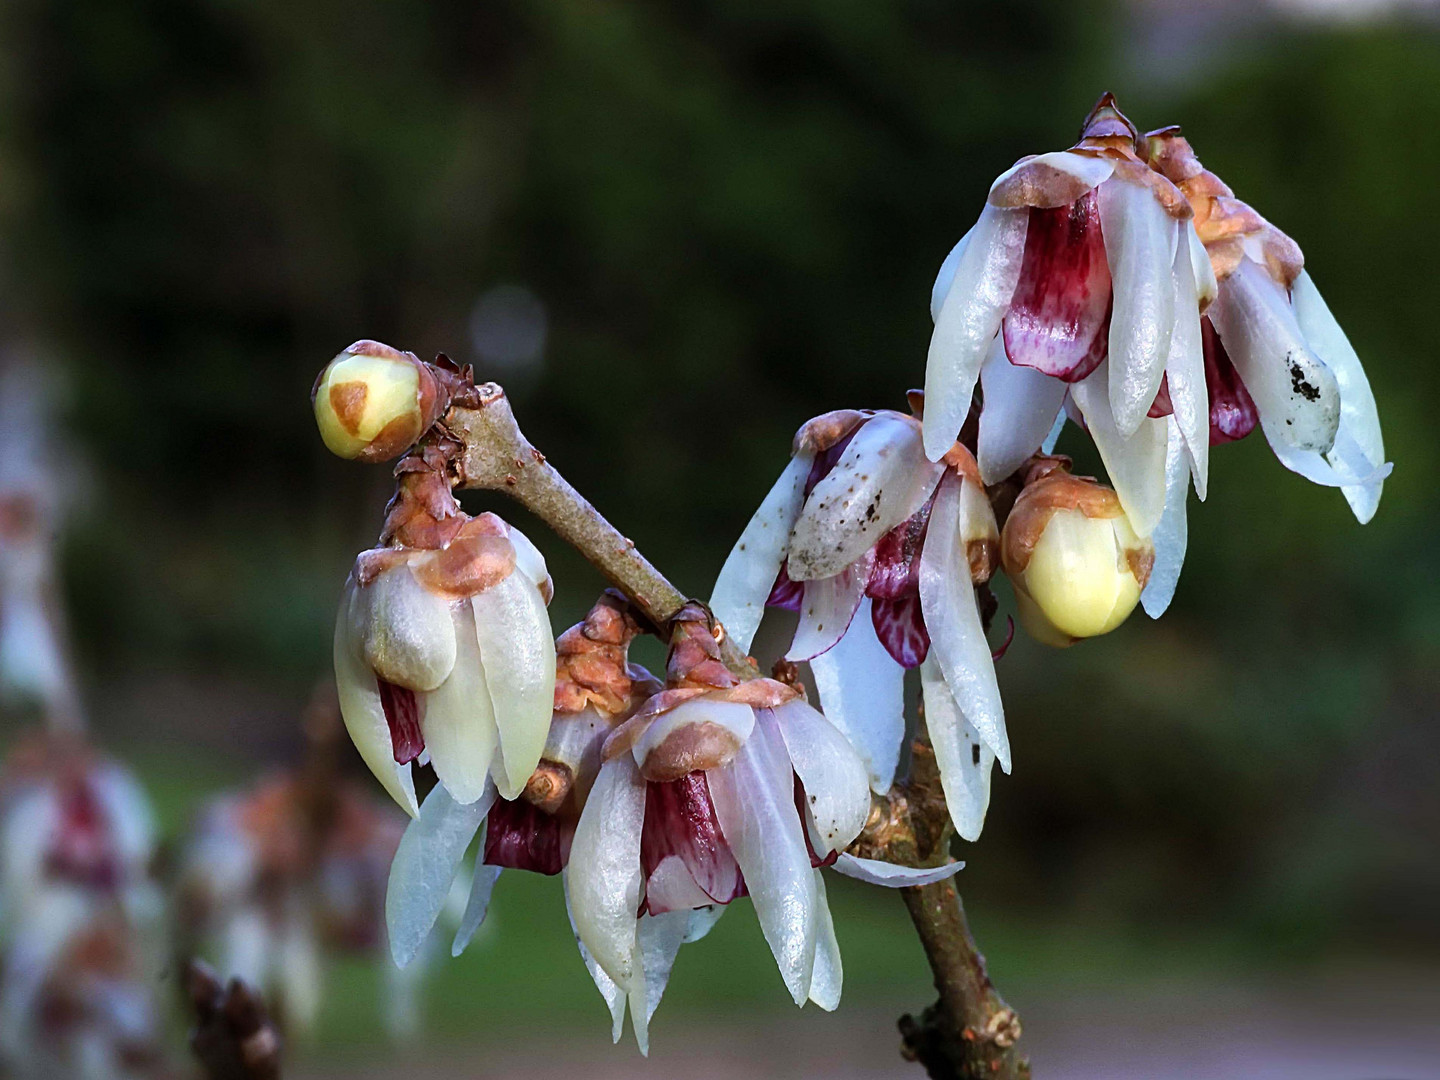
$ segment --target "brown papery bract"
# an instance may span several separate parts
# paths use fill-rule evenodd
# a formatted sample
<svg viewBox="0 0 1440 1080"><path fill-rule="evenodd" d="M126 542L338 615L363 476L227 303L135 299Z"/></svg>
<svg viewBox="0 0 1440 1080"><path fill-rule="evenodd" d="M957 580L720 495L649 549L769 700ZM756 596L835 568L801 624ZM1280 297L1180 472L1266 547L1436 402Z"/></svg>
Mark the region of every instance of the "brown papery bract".
<svg viewBox="0 0 1440 1080"><path fill-rule="evenodd" d="M1035 546L1054 513L1063 509L1079 510L1085 517L1106 519L1122 516L1124 512L1117 495L1113 490L1087 478L1073 476L1062 468L1053 468L1025 486L1010 512L1001 537L1001 559L1006 573L1013 578L1022 573L1028 565Z"/></svg>

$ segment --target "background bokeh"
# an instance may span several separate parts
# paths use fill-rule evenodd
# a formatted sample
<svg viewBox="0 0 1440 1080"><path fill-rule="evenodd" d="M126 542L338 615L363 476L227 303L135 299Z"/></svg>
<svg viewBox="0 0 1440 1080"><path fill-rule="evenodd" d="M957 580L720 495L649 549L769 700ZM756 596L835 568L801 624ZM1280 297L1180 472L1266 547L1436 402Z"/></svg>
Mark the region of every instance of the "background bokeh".
<svg viewBox="0 0 1440 1080"><path fill-rule="evenodd" d="M1209 502L1192 506L1188 565L1170 613L1061 654L1020 638L999 667L1015 748L1015 776L998 779L983 842L966 846L962 890L996 977L1035 1035L1116 1021L1117 1000L1172 1001L1150 1018L1160 1041L1242 986L1316 987L1316 1017L1353 996L1408 1009L1440 981L1440 576L1432 403L1440 393L1432 328L1440 241L1440 34L1429 4L1007 2L457 0L14 0L0 8L0 335L47 358L65 386L62 438L84 466L63 550L66 592L95 732L144 774L173 836L205 795L300 754L299 711L328 664L332 607L354 552L374 540L389 474L329 458L313 431L307 392L322 363L359 336L464 360L507 385L530 439L683 588L702 597L805 417L838 406L903 407L903 392L923 379L929 285L942 256L975 219L989 181L1021 154L1068 145L1095 96L1110 88L1142 130L1180 122L1205 163L1304 247L1309 268L1367 365L1396 467L1376 521L1360 528L1338 495L1284 472L1257 436L1215 452ZM722 1033L818 1074L828 1047L864 1039L888 1068L894 1010L927 1003L924 963L895 899L836 886L848 996L839 1018L792 1017L748 911L683 956L657 1029L656 1076L687 1045L748 1060ZM435 976L426 1044L407 1059L524 1061L540 1032L562 1032L577 1055L634 1069L633 1050L604 1050L604 1013L575 956L555 883L506 877L485 944ZM376 1054L374 974L357 963L342 967L311 1055ZM556 629L579 618L601 582L534 524L557 581Z"/></svg>

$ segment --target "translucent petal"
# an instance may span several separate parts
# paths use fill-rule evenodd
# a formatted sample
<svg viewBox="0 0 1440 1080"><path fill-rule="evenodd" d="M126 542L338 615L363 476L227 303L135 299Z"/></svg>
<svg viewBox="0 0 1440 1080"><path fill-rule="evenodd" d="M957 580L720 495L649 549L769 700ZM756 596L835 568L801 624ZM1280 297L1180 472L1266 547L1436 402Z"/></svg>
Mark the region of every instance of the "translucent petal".
<svg viewBox="0 0 1440 1080"><path fill-rule="evenodd" d="M423 945L446 902L453 881L466 852L490 808L496 794L492 785L480 799L467 805L458 804L441 785L436 785L427 796L418 816L405 830L391 865L385 903L386 922L393 961L402 968L408 965Z"/></svg>
<svg viewBox="0 0 1440 1080"><path fill-rule="evenodd" d="M1292 305L1297 322L1307 342L1334 375L1340 392L1341 412L1335 451L1343 450L1346 440L1353 440L1361 458L1373 469L1380 468L1386 459L1375 400L1359 358L1306 271L1302 271L1292 286ZM1382 493L1383 480L1375 483L1345 486L1342 491L1359 521L1364 524L1374 516ZM1332 450L1332 465L1344 464L1333 459L1336 455Z"/></svg>
<svg viewBox="0 0 1440 1080"><path fill-rule="evenodd" d="M467 902L451 946L451 957L461 956L486 918L494 887L504 868L488 864L477 856ZM482 824L478 847L483 853L485 840L484 829Z"/></svg>
<svg viewBox="0 0 1440 1080"><path fill-rule="evenodd" d="M847 633L861 602L872 565L869 559L861 559L833 577L805 582L798 626L786 659L798 662L812 659L832 648Z"/></svg>
<svg viewBox="0 0 1440 1080"><path fill-rule="evenodd" d="M1210 437L1209 426L1209 405L1197 294L1188 244L1178 249L1174 262L1175 320L1166 367L1167 383L1174 417L1183 435L1197 494L1203 502L1207 490ZM1185 228L1193 234L1193 226L1186 222Z"/></svg>
<svg viewBox="0 0 1440 1080"><path fill-rule="evenodd" d="M602 766L576 829L566 872L572 914L578 935L596 961L621 989L629 992L644 975L637 961L636 924L643 884L640 851L647 787L631 756L622 754Z"/></svg>
<svg viewBox="0 0 1440 1080"><path fill-rule="evenodd" d="M790 578L798 582L833 577L860 558L888 532L917 511L929 499L942 469L925 458L918 426L910 417L883 413L866 422L857 431L832 471L819 481L805 501L792 533L787 567Z"/></svg>
<svg viewBox="0 0 1440 1080"><path fill-rule="evenodd" d="M981 833L990 798L991 777L995 756L963 714L951 693L937 662L928 657L921 667L922 692L924 696L926 724L939 769L947 806L958 833L966 840L976 841Z"/></svg>
<svg viewBox="0 0 1440 1080"><path fill-rule="evenodd" d="M450 601L431 592L416 579L407 565L399 565L379 573L370 585L356 589L351 614L354 639L360 643L360 654L370 668L387 681L414 691L432 691L444 681L453 666L456 646Z"/></svg>
<svg viewBox="0 0 1440 1080"><path fill-rule="evenodd" d="M507 525L508 535L516 554L516 567L533 583L539 588L550 578L543 555L533 543L520 530Z"/></svg>
<svg viewBox="0 0 1440 1080"><path fill-rule="evenodd" d="M1195 283L1199 303L1202 308L1207 308L1216 299L1218 288L1212 262L1194 227L1193 222L1187 222L1181 226L1182 232L1190 258L1192 279Z"/></svg>
<svg viewBox="0 0 1440 1080"><path fill-rule="evenodd" d="M544 601L536 585L522 574L512 573L499 583L471 598L485 679L495 714L503 773L494 777L503 797L512 799L518 796L541 758L552 715L556 666L554 640Z"/></svg>
<svg viewBox="0 0 1440 1080"><path fill-rule="evenodd" d="M1188 539L1186 512L1190 483L1190 461L1187 450L1187 439L1181 433L1179 424L1173 418L1168 427L1166 467L1166 506L1159 523L1151 536L1155 555L1149 579L1141 594L1141 604L1150 618L1159 618L1170 604L1181 572Z"/></svg>
<svg viewBox="0 0 1440 1080"><path fill-rule="evenodd" d="M918 868L841 854L834 865L834 869L841 874L875 885L896 888L921 886L945 880L953 876L965 867L963 862L951 862L939 867Z"/></svg>
<svg viewBox="0 0 1440 1080"><path fill-rule="evenodd" d="M333 658L340 709L350 738L368 767L396 802L414 818L419 810L414 790L410 764L400 765L395 762L389 727L381 704L375 675L362 661L349 636L350 615L353 587L348 582L335 630Z"/></svg>
<svg viewBox="0 0 1440 1080"><path fill-rule="evenodd" d="M843 979L843 968L832 916L828 904L823 875L817 867L813 872L817 897L818 926L814 970L808 999L825 1011L834 1011L840 1003Z"/></svg>
<svg viewBox="0 0 1440 1080"><path fill-rule="evenodd" d="M148 876L148 863L154 853L156 828L153 810L144 790L129 771L114 763L104 763L92 773L92 784L97 797L104 808L112 840L128 871L141 876Z"/></svg>
<svg viewBox="0 0 1440 1080"><path fill-rule="evenodd" d="M656 916L646 915L639 920L638 935L645 973L646 1003L644 1015L646 1021L652 1018L663 996L681 944L686 940L690 922L690 912L675 911ZM632 1005L632 1021L636 1012ZM642 1054L647 1049L642 1044Z"/></svg>
<svg viewBox="0 0 1440 1080"><path fill-rule="evenodd" d="M562 877L567 912L581 958L610 1012L612 1021L612 1043L618 1043L622 1035L627 1002L626 994L596 961L580 935L574 915L574 909L570 893L569 874L568 869Z"/></svg>
<svg viewBox="0 0 1440 1080"><path fill-rule="evenodd" d="M486 682L471 604L459 604L453 609L457 646L455 663L448 678L440 687L425 696L421 724L424 741L437 777L457 803L475 802L485 790L498 739L494 710Z"/></svg>
<svg viewBox="0 0 1440 1080"><path fill-rule="evenodd" d="M994 665L977 607L967 554L962 539L968 523L961 521L961 480L952 474L942 482L932 513L921 561L920 592L922 606L932 642L930 657L938 664L959 706L1008 773L1010 766L1010 752Z"/></svg>
<svg viewBox="0 0 1440 1080"><path fill-rule="evenodd" d="M804 500L804 486L815 456L805 452L792 458L747 525L729 554L716 581L710 602L711 608L741 652L747 652L762 619L766 602L788 549L789 539Z"/></svg>
<svg viewBox="0 0 1440 1080"><path fill-rule="evenodd" d="M1244 257L1234 272L1221 282L1219 297L1208 312L1230 358L1257 407L1268 442L1323 453L1333 447L1341 416L1340 389L1335 375L1309 348L1283 289L1271 279L1265 269Z"/></svg>
<svg viewBox="0 0 1440 1080"><path fill-rule="evenodd" d="M792 769L773 719L761 710L754 734L731 763L707 773L714 809L724 835L742 869L761 927L786 985L797 1005L808 998L814 961L817 926L816 898L811 862L801 821L795 807Z"/></svg>
<svg viewBox="0 0 1440 1080"><path fill-rule="evenodd" d="M863 828L870 809L870 792L866 767L847 739L826 717L802 700L796 699L774 707L772 714L785 745L791 763L805 790L808 811L825 845L816 847L817 853L823 856L849 846Z"/></svg>
<svg viewBox="0 0 1440 1080"><path fill-rule="evenodd" d="M1117 428L1125 438L1134 433L1146 417L1160 385L1169 353L1175 301L1172 267L1177 241L1177 225L1147 187L1116 178L1106 182L1098 190L1102 231L1113 284L1114 299L1109 336L1109 396Z"/></svg>
<svg viewBox="0 0 1440 1080"><path fill-rule="evenodd" d="M1053 200L1027 201L1027 206L1056 207L1073 200L1079 193L1099 186L1113 174L1115 165L1112 159L1068 151L1056 151L1033 156L1017 163L1003 173L992 183L990 191L994 192L1018 173L1023 172L1034 174L1047 167L1070 176L1081 182L1082 188L1067 184L1055 184L1052 189L1059 192L1062 201Z"/></svg>
<svg viewBox="0 0 1440 1080"><path fill-rule="evenodd" d="M692 910L689 914L689 921L684 941L688 943L698 941L706 937L728 908L724 905L715 904Z"/></svg>
<svg viewBox="0 0 1440 1080"><path fill-rule="evenodd" d="M944 302L950 291L953 284L956 270L973 233L972 227L951 250L943 261L933 284L930 305L932 324L937 321Z"/></svg>
<svg viewBox="0 0 1440 1080"><path fill-rule="evenodd" d="M1055 422L1066 392L1066 383L1031 368L1012 365L1006 357L1002 336L996 336L980 374L984 401L979 423L977 458L983 483L997 483L1013 473L1040 448Z"/></svg>
<svg viewBox="0 0 1440 1080"><path fill-rule="evenodd" d="M1053 424L1041 445L1041 452L1047 454L1054 453L1056 445L1068 418L1065 406L1069 396L1062 401L1062 407Z"/></svg>
<svg viewBox="0 0 1440 1080"><path fill-rule="evenodd" d="M957 260L952 283L936 320L928 351L925 384L924 445L927 456L936 461L952 446L968 414L981 363L1000 325L1014 292L1021 268L1029 209L1001 209L987 204L969 235L969 242Z"/></svg>
<svg viewBox="0 0 1440 1080"><path fill-rule="evenodd" d="M1120 435L1110 411L1107 361L1086 379L1072 386L1071 395L1083 415L1086 426L1105 465L1107 473L1136 534L1142 537L1149 536L1159 522L1165 503L1165 460L1167 441L1167 419L1143 418L1136 432L1128 438Z"/></svg>
<svg viewBox="0 0 1440 1080"><path fill-rule="evenodd" d="M872 790L883 795L891 788L905 734L903 683L905 670L891 657L876 635L870 615L872 600L863 598L848 631L834 647L809 661L825 716L849 741L866 763Z"/></svg>

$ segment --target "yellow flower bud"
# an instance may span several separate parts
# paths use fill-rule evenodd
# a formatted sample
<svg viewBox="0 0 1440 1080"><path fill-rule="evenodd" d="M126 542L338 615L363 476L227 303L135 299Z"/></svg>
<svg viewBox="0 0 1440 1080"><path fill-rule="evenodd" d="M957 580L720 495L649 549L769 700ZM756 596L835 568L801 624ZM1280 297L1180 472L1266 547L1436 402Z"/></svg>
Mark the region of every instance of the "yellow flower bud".
<svg viewBox="0 0 1440 1080"><path fill-rule="evenodd" d="M1113 490L1057 470L1026 486L1006 522L1002 540L1002 562L1015 588L1020 621L1035 640L1062 648L1078 640L1110 632L1124 622L1136 605L1154 562L1153 545L1135 534Z"/></svg>
<svg viewBox="0 0 1440 1080"><path fill-rule="evenodd" d="M439 397L437 383L430 370L413 355L373 341L359 341L335 357L321 373L312 395L317 425L326 447L342 458L373 462L394 458L418 440L438 416Z"/></svg>

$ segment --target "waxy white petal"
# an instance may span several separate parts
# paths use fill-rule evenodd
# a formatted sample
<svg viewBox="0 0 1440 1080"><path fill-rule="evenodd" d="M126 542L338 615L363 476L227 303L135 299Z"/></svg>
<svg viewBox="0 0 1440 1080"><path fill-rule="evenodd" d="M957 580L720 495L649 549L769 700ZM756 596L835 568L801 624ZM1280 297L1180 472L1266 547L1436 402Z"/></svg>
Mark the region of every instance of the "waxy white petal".
<svg viewBox="0 0 1440 1080"><path fill-rule="evenodd" d="M1054 208L1065 205L1103 183L1113 174L1115 165L1112 159L1067 150L1043 153L1018 162L999 176L991 185L992 193L1020 170L1035 172L1044 166L1068 174L1083 184L1083 189L1069 185L1055 184L1054 189L1062 192L1063 201L1035 202L1027 204L1040 208Z"/></svg>
<svg viewBox="0 0 1440 1080"><path fill-rule="evenodd" d="M847 632L832 648L809 661L825 716L848 740L865 761L872 789L882 795L892 786L905 734L903 682L904 669L883 646L874 629L871 613L872 601L863 597Z"/></svg>
<svg viewBox="0 0 1440 1080"><path fill-rule="evenodd" d="M627 995L596 961L581 936L577 926L570 891L568 868L562 875L567 913L581 958L610 1012L612 1021L612 1043L618 1043L622 1035L627 1002Z"/></svg>
<svg viewBox="0 0 1440 1080"><path fill-rule="evenodd" d="M335 631L333 655L339 704L347 731L361 757L385 789L413 819L419 812L409 763L401 766L395 762L392 740L381 702L375 675L362 660L350 637L353 584L347 583Z"/></svg>
<svg viewBox="0 0 1440 1080"><path fill-rule="evenodd" d="M1334 446L1328 457L1332 466L1352 474L1364 471L1363 461L1373 473L1384 465L1385 455L1377 407L1369 383L1357 354L1306 271L1302 271L1292 286L1291 299L1296 320L1311 348L1334 374L1340 393L1341 416ZM1343 486L1342 492L1362 525L1370 520L1378 507L1383 487L1383 478L1373 482ZM1352 442L1356 452L1346 461L1345 450Z"/></svg>
<svg viewBox="0 0 1440 1080"><path fill-rule="evenodd" d="M921 664L921 676L927 730L934 750L949 813L958 833L966 840L976 841L981 833L990 798L992 768L996 755L981 739L978 732L966 719L952 695L939 665L932 655Z"/></svg>
<svg viewBox="0 0 1440 1080"><path fill-rule="evenodd" d="M943 261L933 284L930 305L932 324L937 321L943 304L953 285L956 270L973 233L973 226L951 250Z"/></svg>
<svg viewBox="0 0 1440 1080"><path fill-rule="evenodd" d="M711 609L741 651L747 652L763 617L765 606L788 549L789 539L804 500L804 485L813 463L814 454L802 453L791 460L752 517L729 554L716 581L710 602Z"/></svg>
<svg viewBox="0 0 1440 1080"><path fill-rule="evenodd" d="M1011 364L1006 355L1002 335L997 335L986 358L980 374L984 403L979 422L977 458L982 480L986 484L997 483L1012 474L1041 447L1055 423L1067 389L1067 384L1032 368Z"/></svg>
<svg viewBox="0 0 1440 1080"><path fill-rule="evenodd" d="M451 945L451 955L456 958L463 953L486 918L494 887L504 868L483 862L485 843L485 827L483 823L478 835L478 850L466 905Z"/></svg>
<svg viewBox="0 0 1440 1080"><path fill-rule="evenodd" d="M808 998L813 967L818 924L814 880L803 828L795 807L792 769L773 719L761 710L753 735L730 764L706 773L717 821L742 871L763 931L786 986L798 1006Z"/></svg>
<svg viewBox="0 0 1440 1080"><path fill-rule="evenodd" d="M803 582L836 576L871 549L885 534L919 510L930 496L943 468L926 459L918 425L912 418L895 414L880 414L862 424L832 471L817 484L804 503L790 538L788 571L792 581Z"/></svg>
<svg viewBox="0 0 1440 1080"><path fill-rule="evenodd" d="M706 694L683 702L664 713L648 726L632 747L632 754L637 765L643 768L650 754L664 743L675 731L688 725L709 723L722 727L734 735L737 743L743 744L751 735L754 725L755 710L750 706L742 703L717 700Z"/></svg>
<svg viewBox="0 0 1440 1080"><path fill-rule="evenodd" d="M645 977L643 1009L633 995L630 1003L632 1022L641 1053L648 1055L648 1026L665 992L681 944L685 941L690 922L690 913L686 911L673 911L655 915L645 915L639 920L638 938Z"/></svg>
<svg viewBox="0 0 1440 1080"><path fill-rule="evenodd" d="M913 887L931 884L948 879L964 868L964 862L953 862L937 867L918 868L842 854L833 866L836 871L846 876L872 884L890 888Z"/></svg>
<svg viewBox="0 0 1440 1080"><path fill-rule="evenodd" d="M356 588L351 611L353 639L360 643L360 655L378 676L398 685L420 692L436 689L448 675L454 663L456 645L450 601L431 592L416 579L408 566L402 564L380 572L368 586Z"/></svg>
<svg viewBox="0 0 1440 1080"><path fill-rule="evenodd" d="M727 905L712 904L694 909L689 912L689 922L684 940L685 944L698 941L707 936L728 908Z"/></svg>
<svg viewBox="0 0 1440 1080"><path fill-rule="evenodd" d="M487 685L478 642L473 610L470 604L459 604L454 609L456 660L449 676L441 686L424 697L420 724L426 748L437 777L457 803L473 803L485 790L498 739L494 709Z"/></svg>
<svg viewBox="0 0 1440 1080"><path fill-rule="evenodd" d="M503 770L495 779L503 798L513 799L519 795L540 760L552 716L556 667L554 640L545 604L536 585L522 574L512 573L493 587L475 595L471 600L485 680L494 710Z"/></svg>
<svg viewBox="0 0 1440 1080"><path fill-rule="evenodd" d="M795 662L813 659L835 646L847 632L860 605L872 565L868 556L859 560L834 577L805 582L797 629L786 658Z"/></svg>
<svg viewBox="0 0 1440 1080"><path fill-rule="evenodd" d="M143 877L148 875L148 863L154 853L156 828L153 809L143 788L128 770L114 763L103 763L91 775L91 782L97 798L103 807L113 843L124 864L126 871Z"/></svg>
<svg viewBox="0 0 1440 1080"><path fill-rule="evenodd" d="M1053 425L1041 445L1041 453L1050 454L1054 453L1056 445L1068 419L1068 407L1071 403L1068 393L1062 402L1062 408Z"/></svg>
<svg viewBox="0 0 1440 1080"><path fill-rule="evenodd" d="M631 756L621 754L601 767L577 826L566 871L571 910L578 935L598 964L627 994L644 975L639 962L636 925L643 885L640 849L647 786Z"/></svg>
<svg viewBox="0 0 1440 1080"><path fill-rule="evenodd" d="M935 323L928 351L925 384L924 445L927 456L936 461L950 449L969 413L972 396L983 358L998 330L1015 291L1021 269L1029 209L1002 209L987 204L969 235L969 240L956 262L952 283Z"/></svg>
<svg viewBox="0 0 1440 1080"><path fill-rule="evenodd" d="M1119 433L1110 410L1107 360L1088 377L1071 387L1071 396L1081 412L1090 435L1105 465L1107 473L1136 534L1144 538L1153 532L1163 514L1165 502L1165 461L1168 425L1165 419L1144 418L1133 435L1127 438Z"/></svg>
<svg viewBox="0 0 1440 1080"><path fill-rule="evenodd" d="M1150 188L1115 178L1099 186L1098 197L1101 225L1114 294L1109 337L1109 397L1119 434L1128 438L1137 430L1153 403L1164 372L1175 315L1175 300L1172 269L1178 238L1177 223L1158 202Z"/></svg>
<svg viewBox="0 0 1440 1080"><path fill-rule="evenodd" d="M961 478L951 475L942 482L931 515L920 563L919 588L922 610L931 641L930 657L937 662L961 710L1009 773L1010 752L994 665L979 614L963 535L970 531L970 523L962 520Z"/></svg>
<svg viewBox="0 0 1440 1080"><path fill-rule="evenodd" d="M1199 305L1202 310L1214 302L1218 293L1218 286L1211 260L1191 221L1182 224L1182 238L1185 242L1190 258L1192 279L1195 283Z"/></svg>
<svg viewBox="0 0 1440 1080"><path fill-rule="evenodd" d="M1164 512L1151 538L1154 548L1154 560L1149 578L1141 594L1141 603L1150 618L1159 618L1170 605L1182 568L1188 540L1187 517L1187 504L1190 485L1190 461L1186 447L1187 441L1173 417L1168 429L1166 467L1166 504Z"/></svg>
<svg viewBox="0 0 1440 1080"><path fill-rule="evenodd" d="M417 818L406 828L392 862L385 901L385 915L392 957L398 967L406 967L420 950L445 904L463 857L496 797L492 784L478 800L467 805L458 804L440 784L429 792Z"/></svg>
<svg viewBox="0 0 1440 1080"><path fill-rule="evenodd" d="M541 588L549 579L548 569L542 553L520 530L507 525L507 534L516 553L516 568L536 586Z"/></svg>
<svg viewBox="0 0 1440 1080"><path fill-rule="evenodd" d="M835 1010L840 1004L843 979L843 967L832 915L829 909L823 875L818 868L813 871L817 898L818 926L814 970L808 999L827 1012Z"/></svg>
<svg viewBox="0 0 1440 1080"><path fill-rule="evenodd" d="M1175 320L1166 367L1167 384L1175 421L1183 435L1198 497L1203 501L1207 492L1209 448L1209 402L1205 373L1198 300L1188 244L1178 249L1174 262ZM1187 222L1183 227L1193 234L1193 226Z"/></svg>
<svg viewBox="0 0 1440 1080"><path fill-rule="evenodd" d="M849 846L863 828L870 809L870 793L868 773L863 760L845 737L826 717L802 700L797 699L775 706L772 713L794 770L804 787L807 801L807 811L823 843L816 845L817 854L823 856Z"/></svg>
<svg viewBox="0 0 1440 1080"><path fill-rule="evenodd" d="M1237 269L1220 284L1219 298L1208 312L1229 356L1256 405L1268 442L1304 451L1326 452L1333 446L1341 418L1341 394L1335 374L1311 351L1283 289L1257 263L1243 257Z"/></svg>

